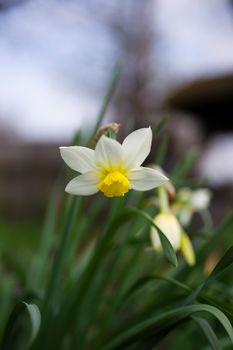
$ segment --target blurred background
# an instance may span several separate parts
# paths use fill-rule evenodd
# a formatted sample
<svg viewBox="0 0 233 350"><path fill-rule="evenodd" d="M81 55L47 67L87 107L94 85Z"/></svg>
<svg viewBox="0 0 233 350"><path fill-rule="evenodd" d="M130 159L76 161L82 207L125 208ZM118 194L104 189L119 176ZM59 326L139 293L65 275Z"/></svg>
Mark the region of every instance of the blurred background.
<svg viewBox="0 0 233 350"><path fill-rule="evenodd" d="M2 254L13 245L12 255L20 254L20 245L36 247L41 222L52 185L62 165L58 150L58 145L69 145L75 132L81 127L86 131L93 124L101 104L116 62L120 62L122 69L121 79L106 119L119 122L129 129L152 125L165 115L170 117L165 132L170 135L170 157L173 163L182 158L187 150L195 146L199 153L194 172L207 180L214 193L213 208L214 218L218 223L230 209L233 197L233 28L233 0L126 0L122 2L115 0L0 0L0 194L0 250ZM28 254L34 254L30 247Z"/></svg>

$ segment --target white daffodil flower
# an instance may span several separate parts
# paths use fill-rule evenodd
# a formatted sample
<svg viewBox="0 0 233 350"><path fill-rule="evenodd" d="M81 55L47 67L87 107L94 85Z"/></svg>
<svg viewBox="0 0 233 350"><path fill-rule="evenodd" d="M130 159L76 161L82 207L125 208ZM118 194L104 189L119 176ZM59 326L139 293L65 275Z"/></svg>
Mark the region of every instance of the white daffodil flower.
<svg viewBox="0 0 233 350"><path fill-rule="evenodd" d="M82 174L69 182L65 190L69 193L76 195L92 195L99 191L103 192L106 197L124 196L131 188L138 191L144 191L149 190L161 185L169 179L157 170L140 166L144 161L150 152L152 140L152 132L150 127L136 130L126 137L122 144L115 140L102 135L96 146L95 150L80 146L60 147L61 155L66 164L74 170Z"/></svg>

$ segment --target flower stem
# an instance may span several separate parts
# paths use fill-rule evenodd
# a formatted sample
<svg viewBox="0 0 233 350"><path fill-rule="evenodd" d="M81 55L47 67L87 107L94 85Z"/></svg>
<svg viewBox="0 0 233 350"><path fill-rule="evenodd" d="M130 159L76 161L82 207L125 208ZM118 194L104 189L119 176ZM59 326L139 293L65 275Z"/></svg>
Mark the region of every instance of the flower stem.
<svg viewBox="0 0 233 350"><path fill-rule="evenodd" d="M160 204L160 208L161 212L170 212L168 197L167 192L164 186L160 186L158 189L159 200Z"/></svg>

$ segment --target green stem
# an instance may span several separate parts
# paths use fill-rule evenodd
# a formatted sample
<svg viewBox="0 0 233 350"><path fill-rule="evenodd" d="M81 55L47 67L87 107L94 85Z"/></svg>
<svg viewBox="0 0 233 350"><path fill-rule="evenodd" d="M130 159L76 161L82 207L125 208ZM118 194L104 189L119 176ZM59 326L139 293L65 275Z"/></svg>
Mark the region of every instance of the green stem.
<svg viewBox="0 0 233 350"><path fill-rule="evenodd" d="M170 212L168 197L166 189L164 186L160 186L158 189L158 191L160 206L161 212Z"/></svg>

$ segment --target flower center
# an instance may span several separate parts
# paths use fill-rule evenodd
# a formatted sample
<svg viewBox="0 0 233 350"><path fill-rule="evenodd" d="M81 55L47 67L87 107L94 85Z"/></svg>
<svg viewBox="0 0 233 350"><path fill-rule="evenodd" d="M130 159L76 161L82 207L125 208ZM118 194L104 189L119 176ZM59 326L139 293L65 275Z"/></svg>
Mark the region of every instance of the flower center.
<svg viewBox="0 0 233 350"><path fill-rule="evenodd" d="M103 192L106 197L123 196L124 196L124 194L128 192L131 187L130 183L127 177L119 171L112 171L107 174L100 182L97 187L102 192Z"/></svg>

